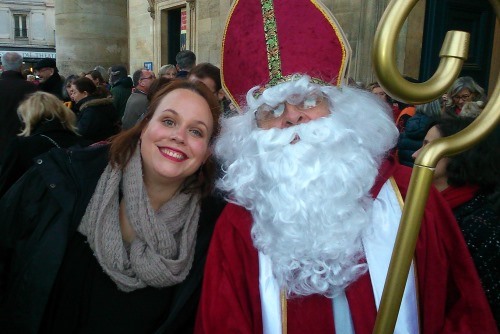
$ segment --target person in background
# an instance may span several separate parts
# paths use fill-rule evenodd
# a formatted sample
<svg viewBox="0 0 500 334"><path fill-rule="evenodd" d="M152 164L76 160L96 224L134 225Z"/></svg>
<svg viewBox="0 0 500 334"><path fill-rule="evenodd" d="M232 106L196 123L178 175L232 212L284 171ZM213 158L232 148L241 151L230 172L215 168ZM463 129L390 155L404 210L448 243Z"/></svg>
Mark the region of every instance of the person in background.
<svg viewBox="0 0 500 334"><path fill-rule="evenodd" d="M71 86L72 98L75 102L75 106L78 110L77 128L81 136L90 141L95 142L106 140L120 131L120 119L118 113L113 104L113 99L109 97L102 97L96 87L92 80L84 77L77 79Z"/></svg>
<svg viewBox="0 0 500 334"><path fill-rule="evenodd" d="M437 164L434 174L434 184L451 208L466 241L480 277L498 326L500 326L500 187L500 126L497 125L493 131L476 145L466 151L459 154L441 159ZM426 135L423 146L439 138L451 136L466 128L475 118L444 118L431 128ZM414 158L418 157L420 150L414 153Z"/></svg>
<svg viewBox="0 0 500 334"><path fill-rule="evenodd" d="M53 148L67 148L76 145L83 145L87 144L83 137L78 135L76 125L76 115L68 108L54 95L44 92L35 92L20 104L18 111L19 116L23 123L22 131L14 138L12 138L9 144L0 158L1 171L0 176L0 197L33 165L37 156Z"/></svg>
<svg viewBox="0 0 500 334"><path fill-rule="evenodd" d="M416 111L415 115L408 119L404 130L399 137L397 147L397 153L398 159L401 164L409 167L413 166L414 159L412 157L413 153L421 147L426 134L429 129L435 121L441 117L441 113L440 100L433 100L435 101L415 106Z"/></svg>
<svg viewBox="0 0 500 334"><path fill-rule="evenodd" d="M105 85L108 90L110 90L109 79L109 74L108 70L104 67L100 65L98 65L93 69L100 72L103 79L104 79Z"/></svg>
<svg viewBox="0 0 500 334"><path fill-rule="evenodd" d="M106 86L107 86L105 81L101 73L97 70L93 70L89 72L84 76L92 80L96 86L99 92L98 94L103 97L107 97L111 94L107 88Z"/></svg>
<svg viewBox="0 0 500 334"><path fill-rule="evenodd" d="M17 113L17 109L21 101L29 95L37 90L37 86L32 83L25 80L21 74L23 63L23 59L22 55L16 52L4 52L1 57L3 71L0 77L0 156L4 152L10 139L15 138L16 134L20 132L21 123ZM0 169L2 168L0 164Z"/></svg>
<svg viewBox="0 0 500 334"><path fill-rule="evenodd" d="M210 63L200 63L193 67L190 72L188 76L188 80L195 81L200 81L204 83L214 94L222 104L223 112L223 117L229 117L236 114L235 110L231 108L231 102L227 99L223 90L221 82L220 69L216 66Z"/></svg>
<svg viewBox="0 0 500 334"><path fill-rule="evenodd" d="M154 98L147 116L132 129L120 133L107 144L72 150L54 149L40 157L40 161L0 200L0 325L3 333L190 333L194 324L207 248L216 219L224 203L211 195L214 163L211 157L211 145L218 132L219 107L215 98L203 84L181 81L162 88Z"/></svg>
<svg viewBox="0 0 500 334"><path fill-rule="evenodd" d="M134 72L133 77L134 89L127 102L122 119L122 130L126 130L134 126L141 116L145 113L148 103L147 95L151 85L155 79L155 76L153 72L145 68L141 68Z"/></svg>
<svg viewBox="0 0 500 334"><path fill-rule="evenodd" d="M367 86L366 90L374 94L389 105L393 112L393 118L395 122L398 117L400 112L400 111L397 105L398 104L393 103L393 101L391 97L387 95L387 94L383 89L378 82L372 82Z"/></svg>
<svg viewBox="0 0 500 334"><path fill-rule="evenodd" d="M474 102L479 101L484 104L487 102L487 97L484 89L477 84L472 77L466 76L464 77L460 77L457 79L455 81L449 89L445 97L446 101L444 113L447 116L451 117L455 117L460 114L460 112L464 104L468 102Z"/></svg>
<svg viewBox="0 0 500 334"><path fill-rule="evenodd" d="M39 90L47 92L56 95L59 99L63 100L62 93L64 81L59 74L58 69L56 65L56 60L51 58L43 58L36 63L34 67L35 73L39 79L39 84L38 86Z"/></svg>
<svg viewBox="0 0 500 334"><path fill-rule="evenodd" d="M232 99L241 103L243 114L223 119L214 151L223 173L216 184L229 201L217 222L208 255L195 333L280 333L286 328L289 333L372 333L408 186L411 169L397 164L390 155L399 135L389 108L373 94L344 85L351 55L346 36L326 7L308 0L275 0L271 3L250 0L234 2L224 30L221 65L223 85ZM434 188L428 197L408 279L403 285L405 289L394 333L496 333L495 323L475 268L455 219L438 192Z"/></svg>
<svg viewBox="0 0 500 334"><path fill-rule="evenodd" d="M75 81L80 78L78 75L74 74L69 74L65 79L63 85L62 96L64 104L69 108L76 114L78 111L73 100L72 99L71 87L74 82Z"/></svg>
<svg viewBox="0 0 500 334"><path fill-rule="evenodd" d="M120 65L115 65L109 68L109 82L111 86L110 92L113 97L113 104L119 114L119 119L121 119L125 110L126 104L128 99L132 93L133 83L132 79L128 75L127 70L124 66Z"/></svg>
<svg viewBox="0 0 500 334"><path fill-rule="evenodd" d="M196 56L192 51L188 50L181 50L176 56L176 63L177 73L176 77L179 78L186 78L188 75L190 71L196 64Z"/></svg>
<svg viewBox="0 0 500 334"><path fill-rule="evenodd" d="M176 66L171 64L166 64L168 65L163 65L160 69L158 73L158 77L164 77L169 79L173 79L176 78L177 72Z"/></svg>

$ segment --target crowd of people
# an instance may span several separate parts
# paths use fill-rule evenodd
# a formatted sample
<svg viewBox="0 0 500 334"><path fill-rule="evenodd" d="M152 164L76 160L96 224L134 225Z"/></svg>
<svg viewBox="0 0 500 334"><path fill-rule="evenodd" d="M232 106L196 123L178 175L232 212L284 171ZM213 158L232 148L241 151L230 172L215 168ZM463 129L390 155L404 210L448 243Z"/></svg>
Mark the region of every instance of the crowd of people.
<svg viewBox="0 0 500 334"><path fill-rule="evenodd" d="M322 10L310 5L274 7L281 28L278 33L263 8L250 18L245 15L254 2L238 2L228 19L222 49L222 67L197 60L192 50L179 51L175 64L162 65L157 72L142 67L130 72L121 63L107 69L99 65L83 73L60 76L55 59L42 59L34 66L36 78L22 76L22 56L12 51L2 54L0 154L0 329L6 333L372 333L413 165L423 146L461 131L477 118L488 101L486 93L470 76L459 77L442 98L419 106L392 99L377 82L366 85L346 78L350 48L340 26ZM499 333L500 316L500 126L473 148L454 156L441 159L437 165L394 332L398 333ZM299 45L307 35L308 48L289 48L286 43ZM255 34L263 19L268 28L264 36ZM310 19L296 21L296 10ZM270 47L278 47L277 41L285 41L280 53Z"/></svg>

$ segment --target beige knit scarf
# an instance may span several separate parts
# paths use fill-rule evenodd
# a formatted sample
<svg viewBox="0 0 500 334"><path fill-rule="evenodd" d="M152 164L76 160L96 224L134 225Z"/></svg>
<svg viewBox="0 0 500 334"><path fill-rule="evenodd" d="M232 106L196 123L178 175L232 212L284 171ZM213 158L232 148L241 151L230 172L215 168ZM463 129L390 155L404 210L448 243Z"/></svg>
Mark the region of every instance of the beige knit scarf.
<svg viewBox="0 0 500 334"><path fill-rule="evenodd" d="M90 246L103 269L117 285L120 290L127 292L148 286L157 287L171 286L182 282L186 277L193 263L196 233L200 211L200 196L196 194L187 194L178 192L156 212L152 209L143 181L140 151L139 146L123 172L108 165L99 180L97 186L80 224L78 231L87 237ZM123 186L122 190L127 216L136 236L131 245L122 240L119 218L119 196L120 182Z"/></svg>

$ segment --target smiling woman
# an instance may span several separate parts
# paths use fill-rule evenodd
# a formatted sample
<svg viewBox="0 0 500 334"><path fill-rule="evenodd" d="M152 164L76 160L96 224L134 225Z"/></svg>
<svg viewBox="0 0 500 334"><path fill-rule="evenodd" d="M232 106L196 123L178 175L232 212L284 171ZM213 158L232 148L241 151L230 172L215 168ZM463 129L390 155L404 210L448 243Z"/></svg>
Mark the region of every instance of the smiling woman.
<svg viewBox="0 0 500 334"><path fill-rule="evenodd" d="M132 128L113 137L110 144L95 146L87 149L53 150L40 158L38 164L0 200L0 213L4 218L0 224L0 327L13 332L76 332L109 333L191 332L194 322L207 248L216 219L224 204L220 199L209 196L215 169L210 146L218 131L220 108L214 95L201 83L175 81L159 90L154 96L145 118ZM25 215L20 212L34 212L35 216Z"/></svg>

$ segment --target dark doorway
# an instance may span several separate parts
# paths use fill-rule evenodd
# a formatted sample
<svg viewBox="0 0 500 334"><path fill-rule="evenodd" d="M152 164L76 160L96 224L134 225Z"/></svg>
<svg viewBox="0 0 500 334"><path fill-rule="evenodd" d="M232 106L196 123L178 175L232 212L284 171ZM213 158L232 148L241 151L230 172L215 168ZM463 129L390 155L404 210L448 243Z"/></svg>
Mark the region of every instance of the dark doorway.
<svg viewBox="0 0 500 334"><path fill-rule="evenodd" d="M180 50L181 26L181 7L176 9L168 10L167 23L167 28L168 34L167 38L168 52L168 64L176 64L175 58L177 54Z"/></svg>
<svg viewBox="0 0 500 334"><path fill-rule="evenodd" d="M465 31L470 33L470 39L469 56L462 69L460 76L469 76L473 77L475 81L487 91L488 87L492 53L495 19L495 14L488 0L427 0L426 5L426 11L420 73L420 80L424 81L428 79L433 75L439 64L439 53L447 31L452 30L458 30Z"/></svg>

